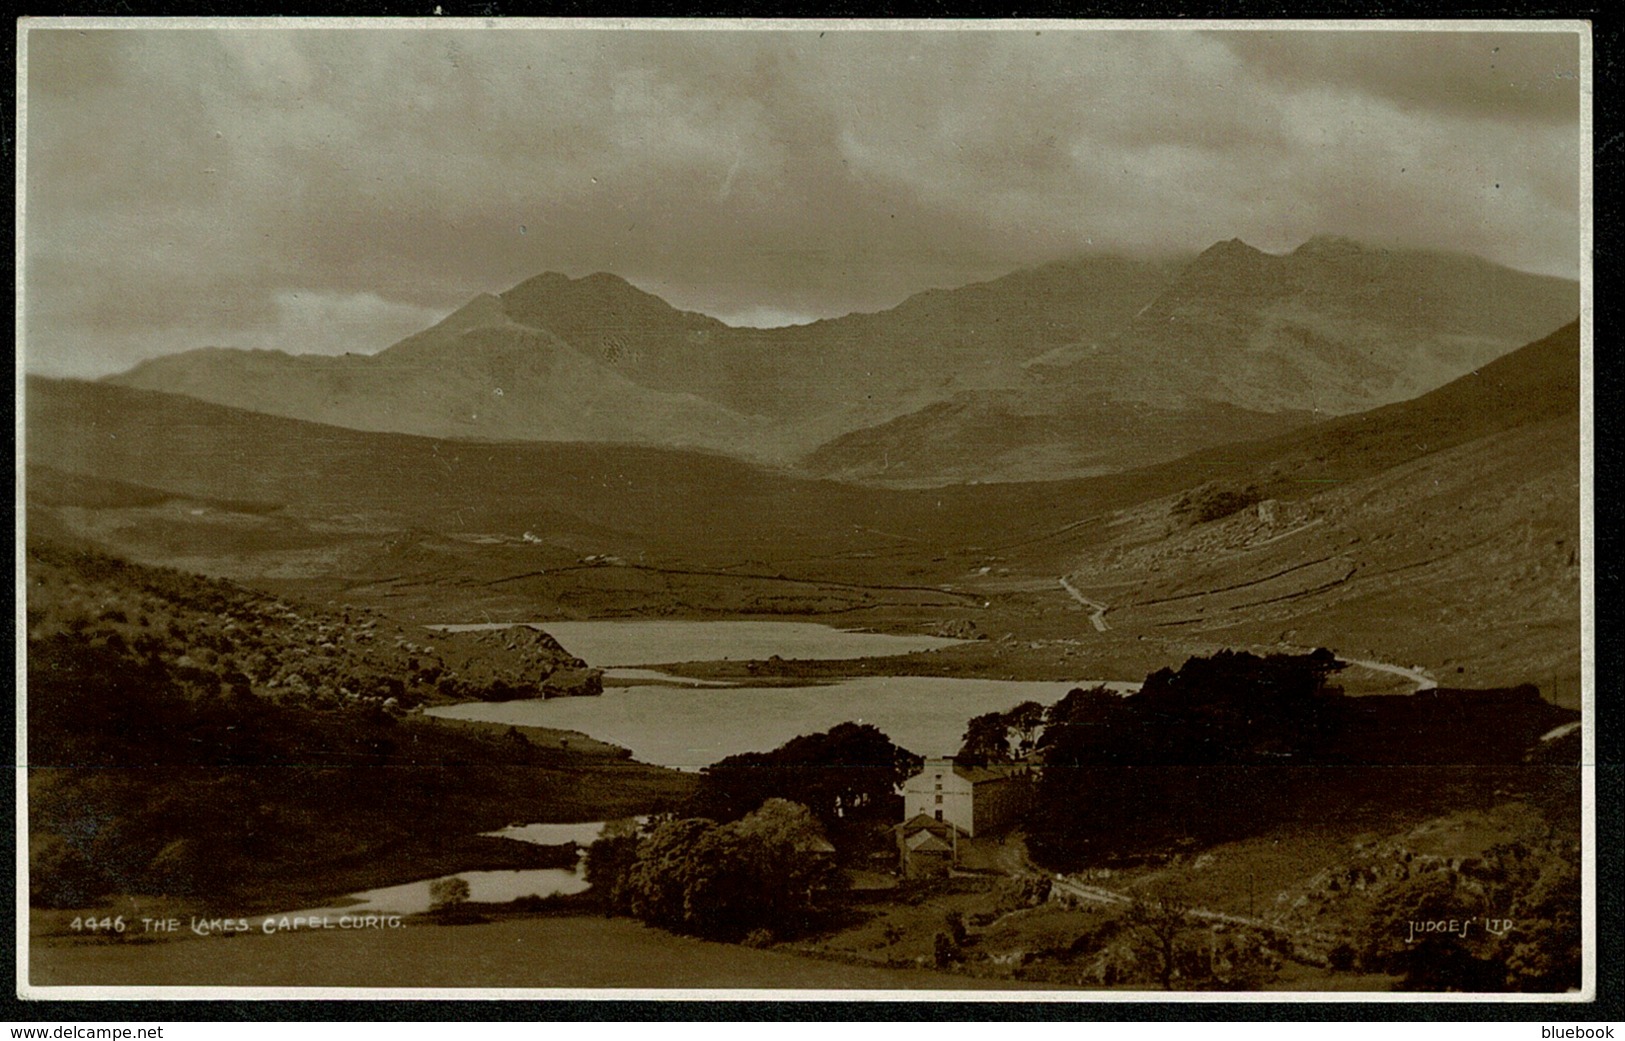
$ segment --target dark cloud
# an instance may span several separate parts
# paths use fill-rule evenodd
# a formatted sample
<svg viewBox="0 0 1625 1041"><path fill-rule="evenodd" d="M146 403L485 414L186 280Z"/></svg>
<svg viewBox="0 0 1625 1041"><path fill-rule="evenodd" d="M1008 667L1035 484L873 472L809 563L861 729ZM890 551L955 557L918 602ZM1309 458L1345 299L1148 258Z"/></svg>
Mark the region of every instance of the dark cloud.
<svg viewBox="0 0 1625 1041"><path fill-rule="evenodd" d="M1145 31L683 32L534 29L177 30L154 27L93 32L38 28L27 33L27 365L39 370L98 374L150 354L211 343L321 351L377 350L482 291L498 291L541 271L615 271L680 305L742 320L796 320L887 306L921 288L958 284L1077 251L1185 252L1237 235L1264 248L1288 248L1318 232L1476 252L1527 269L1574 275L1578 261L1578 125L1573 88L1576 36Z"/></svg>
<svg viewBox="0 0 1625 1041"><path fill-rule="evenodd" d="M1352 88L1400 107L1474 116L1497 121L1515 118L1572 126L1579 118L1579 35L1574 32L1341 32L1331 31L1253 32L1226 31L1213 34L1250 67L1267 78L1309 89Z"/></svg>

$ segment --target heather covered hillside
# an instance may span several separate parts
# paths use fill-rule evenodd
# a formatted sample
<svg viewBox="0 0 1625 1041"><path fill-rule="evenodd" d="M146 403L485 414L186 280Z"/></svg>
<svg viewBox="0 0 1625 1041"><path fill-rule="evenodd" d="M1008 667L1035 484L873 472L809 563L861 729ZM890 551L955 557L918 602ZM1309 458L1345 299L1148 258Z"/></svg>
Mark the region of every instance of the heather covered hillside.
<svg viewBox="0 0 1625 1041"><path fill-rule="evenodd" d="M623 751L579 735L467 728L422 717L416 706L455 698L509 697L516 686L535 693L581 664L540 633L522 644L403 628L374 612L294 603L234 585L40 542L28 549L28 636L31 894L37 905L81 906L118 893L168 894L215 906L320 898L357 886L408 880L431 865L570 866L575 854L475 837L515 819L582 820L642 813L688 792L688 781L665 770L628 762Z"/></svg>

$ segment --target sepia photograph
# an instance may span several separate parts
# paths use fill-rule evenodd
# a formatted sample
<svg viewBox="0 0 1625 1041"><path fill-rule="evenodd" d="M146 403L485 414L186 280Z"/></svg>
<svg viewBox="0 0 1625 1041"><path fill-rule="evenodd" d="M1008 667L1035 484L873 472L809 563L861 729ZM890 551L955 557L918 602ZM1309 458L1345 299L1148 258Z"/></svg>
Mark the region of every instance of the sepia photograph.
<svg viewBox="0 0 1625 1041"><path fill-rule="evenodd" d="M1591 1000L1597 976L1591 481L1591 33L1586 22L1267 22L22 18L17 25L17 965L22 997L801 997L849 1000Z"/></svg>

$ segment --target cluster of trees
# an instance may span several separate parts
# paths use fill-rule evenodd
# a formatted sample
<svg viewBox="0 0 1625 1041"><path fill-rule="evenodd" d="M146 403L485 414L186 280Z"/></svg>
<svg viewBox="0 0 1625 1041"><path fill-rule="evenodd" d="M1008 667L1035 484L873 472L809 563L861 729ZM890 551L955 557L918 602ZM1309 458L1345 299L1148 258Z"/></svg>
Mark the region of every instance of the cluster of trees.
<svg viewBox="0 0 1625 1041"><path fill-rule="evenodd" d="M823 896L841 887L844 880L822 826L806 806L773 797L748 814L726 824L704 818L669 819L645 835L605 836L590 846L586 864L587 878L608 912L629 915L669 930L725 940L759 942L805 930L818 919Z"/></svg>
<svg viewBox="0 0 1625 1041"><path fill-rule="evenodd" d="M1310 806L1328 807L1358 799L1387 800L1410 809L1467 791L1488 797L1496 788L1551 786L1553 767L1526 764L1523 757L1543 732L1577 715L1544 702L1532 686L1505 691L1431 691L1407 697L1349 698L1328 680L1342 667L1331 651L1322 649L1298 655L1223 652L1151 674L1138 694L1124 699L1103 688L1073 691L1048 710L1037 744L1044 761L1039 797L1028 821L1029 848L1040 861L1059 868L1239 837L1304 814Z"/></svg>
<svg viewBox="0 0 1625 1041"><path fill-rule="evenodd" d="M1225 488L1213 483L1208 483L1184 493L1173 505L1170 512L1175 518L1192 525L1220 519L1238 512L1262 501L1263 493L1255 484L1239 489Z"/></svg>
<svg viewBox="0 0 1625 1041"><path fill-rule="evenodd" d="M736 754L706 768L691 807L691 815L725 822L739 819L771 798L787 800L805 807L838 840L874 822L896 823L903 808L899 788L922 765L923 758L896 745L874 725L846 722L824 732L796 737L771 751Z"/></svg>
<svg viewBox="0 0 1625 1041"><path fill-rule="evenodd" d="M720 940L756 942L796 933L813 926L827 910L827 896L846 884L838 863L842 855L858 855L885 841L902 810L901 785L924 761L872 725L847 722L822 732L798 736L770 751L736 754L706 768L684 810L642 833L604 836L590 847L585 867L592 889L607 912L632 916L663 928Z"/></svg>
<svg viewBox="0 0 1625 1041"><path fill-rule="evenodd" d="M1046 708L1036 701L1025 701L1003 712L990 712L969 719L957 759L965 763L1007 763L1027 755L1036 748L1047 722Z"/></svg>

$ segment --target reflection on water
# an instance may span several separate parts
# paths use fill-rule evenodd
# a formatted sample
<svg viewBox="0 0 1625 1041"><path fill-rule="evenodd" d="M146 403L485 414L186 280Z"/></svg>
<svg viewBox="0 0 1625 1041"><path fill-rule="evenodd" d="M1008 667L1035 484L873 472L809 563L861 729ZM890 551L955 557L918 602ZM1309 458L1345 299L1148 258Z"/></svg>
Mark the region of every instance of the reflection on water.
<svg viewBox="0 0 1625 1041"><path fill-rule="evenodd" d="M964 641L936 637L855 632L807 622L633 620L629 621L568 621L521 623L493 623L435 626L442 631L473 631L506 628L513 624L527 624L546 631L571 653L585 660L590 666L607 669L693 661L764 660L776 655L791 660L832 660L895 656L951 646Z"/></svg>
<svg viewBox="0 0 1625 1041"><path fill-rule="evenodd" d="M1027 699L1052 704L1076 686L1091 686L1098 681L1008 681L907 676L852 678L817 686L699 688L645 685L607 688L601 697L462 704L429 710L433 715L514 725L564 728L585 732L597 739L628 747L638 760L692 771L739 752L770 750L796 736L825 730L846 721L874 724L899 745L923 756L950 754L958 751L967 721L976 714L1007 709ZM1115 690L1137 690L1138 683L1111 683Z"/></svg>

